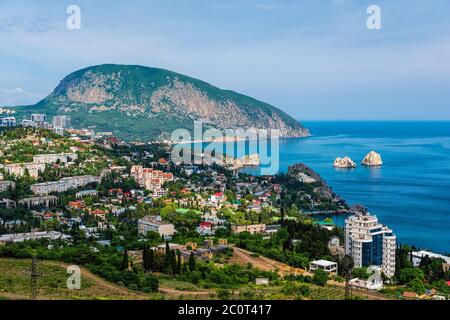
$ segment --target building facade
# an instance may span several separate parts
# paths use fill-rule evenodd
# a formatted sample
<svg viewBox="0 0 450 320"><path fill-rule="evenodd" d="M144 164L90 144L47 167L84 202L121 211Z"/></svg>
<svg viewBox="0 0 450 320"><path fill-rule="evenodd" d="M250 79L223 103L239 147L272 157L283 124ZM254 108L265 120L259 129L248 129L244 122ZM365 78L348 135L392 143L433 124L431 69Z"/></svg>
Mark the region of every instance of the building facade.
<svg viewBox="0 0 450 320"><path fill-rule="evenodd" d="M17 118L8 116L9 117L0 117L0 127L15 127L16 125L16 119Z"/></svg>
<svg viewBox="0 0 450 320"><path fill-rule="evenodd" d="M256 224L254 225L238 225L232 226L232 229L233 233L237 233L248 232L251 234L254 234L265 233L266 229L266 225L264 224Z"/></svg>
<svg viewBox="0 0 450 320"><path fill-rule="evenodd" d="M9 190L11 189L15 189L15 182L11 181L0 181L0 192L4 192Z"/></svg>
<svg viewBox="0 0 450 320"><path fill-rule="evenodd" d="M19 163L15 164L11 164L5 165L4 169L5 169L8 174L14 175L19 177L24 176L27 170L31 178L36 178L38 177L40 172L44 172L45 168L45 164L43 163Z"/></svg>
<svg viewBox="0 0 450 320"><path fill-rule="evenodd" d="M54 127L66 128L70 128L71 126L71 118L68 116L55 116L53 117L53 121L52 123Z"/></svg>
<svg viewBox="0 0 450 320"><path fill-rule="evenodd" d="M396 237L393 231L379 223L377 217L373 216L368 213L358 213L345 220L345 253L353 258L355 268L363 267L376 266L381 267L383 273L388 277L392 277L395 272L395 261Z"/></svg>
<svg viewBox="0 0 450 320"><path fill-rule="evenodd" d="M144 236L150 231L156 232L160 234L160 236L172 236L175 231L174 225L169 223L164 222L159 216L147 216L138 220L138 230L139 234Z"/></svg>
<svg viewBox="0 0 450 320"><path fill-rule="evenodd" d="M91 183L100 183L100 177L91 176L87 175L85 176L79 176L69 177L63 178L58 181L49 182L34 184L30 188L32 192L36 195L41 195L39 196L48 195L51 193L59 193L85 186Z"/></svg>
<svg viewBox="0 0 450 320"><path fill-rule="evenodd" d="M162 187L164 183L173 181L174 177L172 173L167 173L159 170L155 170L151 168L144 168L138 165L134 165L131 169L131 175L140 186L148 190L153 192L154 196L165 195L165 191Z"/></svg>
<svg viewBox="0 0 450 320"><path fill-rule="evenodd" d="M39 163L50 164L55 163L59 161L61 163L66 163L74 160L78 158L78 155L75 153L63 153L61 154L45 154L35 155L33 158L33 163Z"/></svg>

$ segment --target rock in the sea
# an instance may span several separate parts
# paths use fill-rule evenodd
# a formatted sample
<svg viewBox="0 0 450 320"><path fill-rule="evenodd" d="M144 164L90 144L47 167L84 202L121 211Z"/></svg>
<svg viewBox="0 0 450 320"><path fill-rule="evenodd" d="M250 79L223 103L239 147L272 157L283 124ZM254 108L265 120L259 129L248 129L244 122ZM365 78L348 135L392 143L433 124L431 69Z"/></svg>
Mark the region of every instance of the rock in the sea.
<svg viewBox="0 0 450 320"><path fill-rule="evenodd" d="M375 151L371 151L370 153L366 155L362 162L362 165L369 166L382 166L383 164L380 154L376 153Z"/></svg>
<svg viewBox="0 0 450 320"><path fill-rule="evenodd" d="M356 163L351 159L348 157L341 158L339 157L334 160L333 166L337 168L354 168L356 167Z"/></svg>

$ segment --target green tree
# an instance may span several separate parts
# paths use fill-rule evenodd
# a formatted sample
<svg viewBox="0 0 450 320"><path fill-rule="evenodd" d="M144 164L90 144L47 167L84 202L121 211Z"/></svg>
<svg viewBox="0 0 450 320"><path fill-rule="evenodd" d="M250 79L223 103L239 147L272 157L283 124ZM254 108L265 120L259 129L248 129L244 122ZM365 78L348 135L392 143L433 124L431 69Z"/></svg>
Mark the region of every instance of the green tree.
<svg viewBox="0 0 450 320"><path fill-rule="evenodd" d="M420 281L424 281L424 274L422 270L418 268L405 268L400 270L399 275L399 279L400 283L405 284L409 284L412 280L417 279Z"/></svg>
<svg viewBox="0 0 450 320"><path fill-rule="evenodd" d="M196 266L196 262L195 257L193 253L192 251L189 257L189 261L188 263L189 267L189 271L193 272L194 270L195 272Z"/></svg>
<svg viewBox="0 0 450 320"><path fill-rule="evenodd" d="M418 278L416 278L414 279L408 283L408 285L411 289L413 291L417 293L421 293L425 292L426 289L424 283Z"/></svg>
<svg viewBox="0 0 450 320"><path fill-rule="evenodd" d="M354 268L352 272L352 276L355 278L358 278L364 280L368 279L369 275L370 276L367 270L367 268L363 267L361 268Z"/></svg>
<svg viewBox="0 0 450 320"><path fill-rule="evenodd" d="M154 251L150 249L147 247L145 247L143 253L143 258L144 268L145 272L151 272L153 271L154 261Z"/></svg>
<svg viewBox="0 0 450 320"><path fill-rule="evenodd" d="M122 270L127 270L129 265L129 261L128 252L127 250L124 250L122 258L121 269Z"/></svg>
<svg viewBox="0 0 450 320"><path fill-rule="evenodd" d="M182 269L181 254L181 253L178 249L177 252L177 259L176 270L176 274L181 274Z"/></svg>
<svg viewBox="0 0 450 320"><path fill-rule="evenodd" d="M316 269L313 276L313 283L320 286L325 286L327 282L328 278L328 277L327 273L324 270L320 269Z"/></svg>

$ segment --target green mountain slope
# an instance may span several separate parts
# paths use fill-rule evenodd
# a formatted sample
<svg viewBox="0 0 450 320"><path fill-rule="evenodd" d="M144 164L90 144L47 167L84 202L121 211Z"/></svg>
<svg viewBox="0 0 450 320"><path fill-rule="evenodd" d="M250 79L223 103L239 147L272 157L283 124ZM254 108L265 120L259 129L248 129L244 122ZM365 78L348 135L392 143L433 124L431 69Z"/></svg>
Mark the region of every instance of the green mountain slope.
<svg viewBox="0 0 450 320"><path fill-rule="evenodd" d="M111 131L119 137L130 140L152 140L170 137L170 132L181 127L192 131L194 121L203 121L205 126L221 129L236 128L248 129L253 128L279 129L284 137L300 137L309 135L309 131L284 112L268 104L234 92L220 89L202 81L166 70L162 69L128 65L113 65L109 64L86 68L75 72L65 77L51 94L34 106L16 107L17 114L23 116L27 114L41 112L50 115L70 115L75 127L93 127L97 131Z"/></svg>

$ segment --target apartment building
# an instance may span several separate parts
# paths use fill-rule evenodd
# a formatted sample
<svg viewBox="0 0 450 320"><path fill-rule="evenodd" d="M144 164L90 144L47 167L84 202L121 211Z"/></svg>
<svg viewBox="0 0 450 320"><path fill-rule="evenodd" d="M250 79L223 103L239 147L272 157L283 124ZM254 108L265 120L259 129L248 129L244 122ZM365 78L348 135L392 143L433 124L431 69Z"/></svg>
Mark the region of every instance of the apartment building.
<svg viewBox="0 0 450 320"><path fill-rule="evenodd" d="M264 224L257 224L253 225L236 225L232 227L232 231L235 233L250 232L248 233L253 234L264 233L266 230L266 225Z"/></svg>
<svg viewBox="0 0 450 320"><path fill-rule="evenodd" d="M31 119L31 121L36 122L46 122L47 120L47 115L45 114L32 114Z"/></svg>
<svg viewBox="0 0 450 320"><path fill-rule="evenodd" d="M147 216L138 220L138 230L139 234L144 236L150 231L156 232L160 234L160 236L171 236L175 233L175 228L173 224L167 223L159 216Z"/></svg>
<svg viewBox="0 0 450 320"><path fill-rule="evenodd" d="M34 194L39 195L47 195L51 193L59 193L85 186L91 183L100 183L100 177L91 176L87 175L85 176L78 176L63 178L58 181L49 182L34 184L31 186L31 190Z"/></svg>
<svg viewBox="0 0 450 320"><path fill-rule="evenodd" d="M70 162L78 158L78 155L75 153L63 153L61 154L45 154L35 155L33 158L33 163L37 163L50 164L55 163L59 161L61 163L65 163Z"/></svg>
<svg viewBox="0 0 450 320"><path fill-rule="evenodd" d="M5 171L10 174L20 177L24 175L27 170L31 178L37 178L39 175L39 173L44 171L45 169L45 163L36 163L32 162L34 163L26 163L8 164L4 166Z"/></svg>
<svg viewBox="0 0 450 320"><path fill-rule="evenodd" d="M174 177L172 173L166 173L159 170L155 170L151 168L144 168L138 165L136 165L131 167L131 175L141 187L151 191L160 190L163 184L174 180Z"/></svg>
<svg viewBox="0 0 450 320"><path fill-rule="evenodd" d="M345 253L353 258L355 268L362 267L379 266L384 274L389 277L393 276L395 272L395 261L396 237L391 229L379 223L377 217L366 213L357 213L345 220Z"/></svg>
<svg viewBox="0 0 450 320"><path fill-rule="evenodd" d="M0 181L0 192L4 192L9 190L10 188L14 189L15 187L15 183L11 181Z"/></svg>
<svg viewBox="0 0 450 320"><path fill-rule="evenodd" d="M68 116L55 116L53 117L53 121L52 123L54 127L66 128L70 128L71 126L71 118Z"/></svg>
<svg viewBox="0 0 450 320"><path fill-rule="evenodd" d="M8 116L9 117L0 117L0 127L15 127L16 125L16 119L17 118Z"/></svg>

